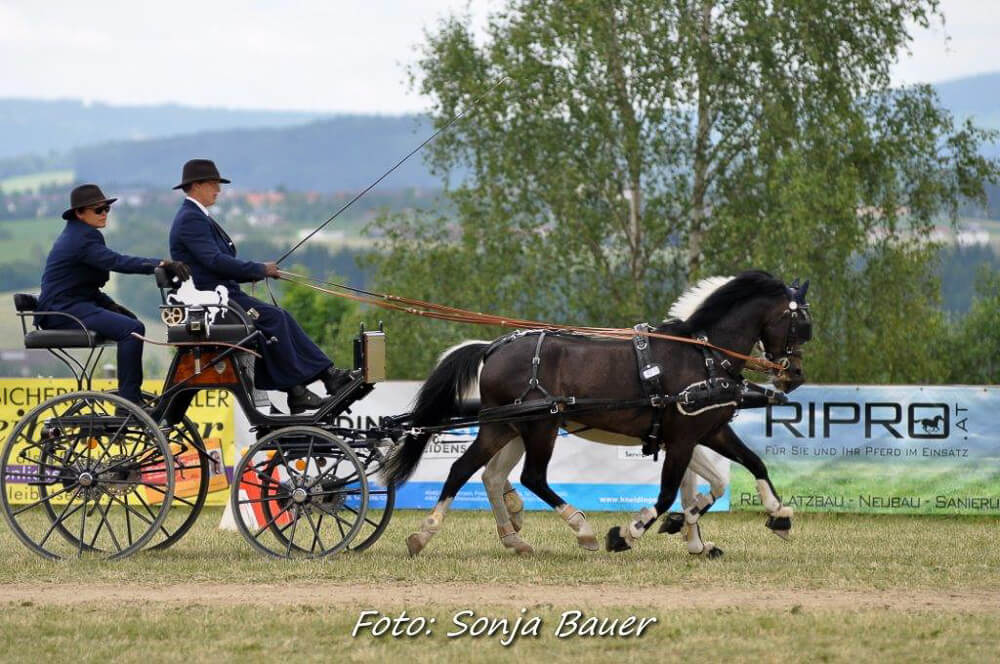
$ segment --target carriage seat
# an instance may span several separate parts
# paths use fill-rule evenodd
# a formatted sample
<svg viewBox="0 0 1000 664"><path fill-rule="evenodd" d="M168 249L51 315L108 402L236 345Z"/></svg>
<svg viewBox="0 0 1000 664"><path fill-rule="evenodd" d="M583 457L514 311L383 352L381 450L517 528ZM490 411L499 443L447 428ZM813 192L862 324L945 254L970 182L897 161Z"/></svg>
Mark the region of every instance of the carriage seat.
<svg viewBox="0 0 1000 664"><path fill-rule="evenodd" d="M25 319L32 318L43 313L37 311L38 301L35 295L17 292L14 296L14 304L17 314L22 320L22 326L24 333L25 349L81 348L93 348L98 346L113 345L114 342L103 337L95 331L82 328L78 329L60 329L46 330L36 329L28 330ZM48 315L63 315L58 313L44 312Z"/></svg>
<svg viewBox="0 0 1000 664"><path fill-rule="evenodd" d="M167 343L186 342L199 342L210 344L214 341L225 343L238 343L256 331L251 318L236 302L229 301L229 311L218 314L211 325L203 325L201 315L194 326L191 322L172 325L167 323ZM154 276L159 289L164 307L168 307L167 295L175 292L176 285L163 267L157 267L154 271ZM197 311L196 307L188 307L188 312ZM175 305L182 308L184 305Z"/></svg>

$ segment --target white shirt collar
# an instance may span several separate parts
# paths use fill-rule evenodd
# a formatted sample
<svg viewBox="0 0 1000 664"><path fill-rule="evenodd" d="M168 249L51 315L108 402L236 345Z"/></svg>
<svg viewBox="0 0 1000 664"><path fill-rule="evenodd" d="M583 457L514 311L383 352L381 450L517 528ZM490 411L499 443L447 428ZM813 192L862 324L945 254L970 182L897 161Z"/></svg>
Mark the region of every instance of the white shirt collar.
<svg viewBox="0 0 1000 664"><path fill-rule="evenodd" d="M190 196L186 196L186 200L193 202L206 216L210 216L207 208L198 201Z"/></svg>

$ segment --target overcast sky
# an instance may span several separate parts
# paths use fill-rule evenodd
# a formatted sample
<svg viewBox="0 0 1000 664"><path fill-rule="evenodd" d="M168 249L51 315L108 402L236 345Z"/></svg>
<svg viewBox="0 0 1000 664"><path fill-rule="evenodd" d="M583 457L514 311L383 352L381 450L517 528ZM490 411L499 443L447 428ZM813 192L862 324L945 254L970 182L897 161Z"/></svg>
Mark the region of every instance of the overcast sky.
<svg viewBox="0 0 1000 664"><path fill-rule="evenodd" d="M427 101L410 92L405 81L405 64L412 62L423 33L451 10L468 10L480 26L490 9L502 6L502 0L174 0L153 3L133 0L0 0L0 97L77 98L120 104L178 103L187 105L243 108L395 113L424 110ZM1000 0L941 0L948 24L916 33L912 56L905 57L895 68L897 82L935 82L1000 69Z"/></svg>

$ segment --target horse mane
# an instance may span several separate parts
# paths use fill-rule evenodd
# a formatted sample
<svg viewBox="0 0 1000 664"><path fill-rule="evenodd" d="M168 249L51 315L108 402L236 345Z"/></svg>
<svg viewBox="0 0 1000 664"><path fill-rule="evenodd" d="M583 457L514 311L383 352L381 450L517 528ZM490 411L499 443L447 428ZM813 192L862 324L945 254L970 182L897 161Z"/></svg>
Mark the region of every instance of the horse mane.
<svg viewBox="0 0 1000 664"><path fill-rule="evenodd" d="M712 276L701 280L681 294L668 310L667 319L677 319L683 321L688 319L712 293L733 279L731 276Z"/></svg>
<svg viewBox="0 0 1000 664"><path fill-rule="evenodd" d="M669 314L673 319L665 321L658 329L676 334L691 334L708 328L741 303L756 297L773 297L783 295L787 292L784 283L767 272L754 270L742 272L734 278L722 277L711 277L700 281L694 286L690 288L672 305Z"/></svg>

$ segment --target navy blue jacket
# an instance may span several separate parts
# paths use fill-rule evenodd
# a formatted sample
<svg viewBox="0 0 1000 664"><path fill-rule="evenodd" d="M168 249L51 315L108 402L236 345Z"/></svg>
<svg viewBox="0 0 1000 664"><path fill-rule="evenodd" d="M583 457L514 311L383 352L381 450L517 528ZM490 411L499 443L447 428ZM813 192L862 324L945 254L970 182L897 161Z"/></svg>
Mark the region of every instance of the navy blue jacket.
<svg viewBox="0 0 1000 664"><path fill-rule="evenodd" d="M135 274L151 274L162 259L122 255L107 247L102 233L98 229L76 219L67 222L48 255L42 279L38 310L60 311L69 313L80 318L93 314L113 304L113 300L99 290L107 283L111 271ZM47 321L40 319L39 324L44 326Z"/></svg>
<svg viewBox="0 0 1000 664"><path fill-rule="evenodd" d="M186 198L174 218L169 237L169 247L172 260L184 262L190 267L196 288L200 290L213 290L220 284L226 286L231 293L240 292L238 283L262 280L267 276L265 264L237 259L235 245L223 229L194 203Z"/></svg>

